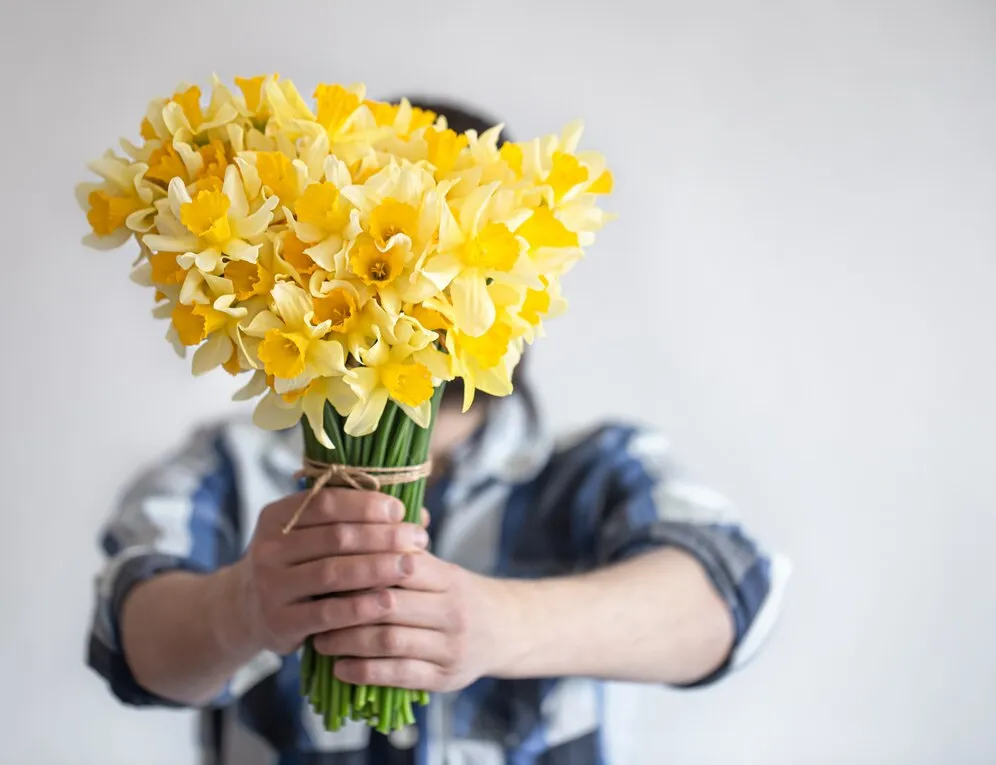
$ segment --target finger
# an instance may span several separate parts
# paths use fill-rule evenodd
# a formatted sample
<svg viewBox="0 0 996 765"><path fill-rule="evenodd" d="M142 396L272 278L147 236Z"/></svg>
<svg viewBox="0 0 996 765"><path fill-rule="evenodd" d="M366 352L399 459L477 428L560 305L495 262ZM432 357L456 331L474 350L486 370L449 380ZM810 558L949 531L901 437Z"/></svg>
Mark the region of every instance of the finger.
<svg viewBox="0 0 996 765"><path fill-rule="evenodd" d="M366 658L396 658L415 659L443 665L452 653L449 637L440 631L394 625L364 625L323 633L314 637L314 645L319 652L327 655Z"/></svg>
<svg viewBox="0 0 996 765"><path fill-rule="evenodd" d="M461 615L452 605L453 600L446 593L432 592L395 588L388 591L390 599L387 610L375 621L403 626L430 629L448 632L456 632L462 625Z"/></svg>
<svg viewBox="0 0 996 765"><path fill-rule="evenodd" d="M275 554L276 563L292 565L334 556L423 550L428 546L428 534L424 529L414 524L406 523L379 524L373 523L337 523L295 529L280 539L279 548Z"/></svg>
<svg viewBox="0 0 996 765"><path fill-rule="evenodd" d="M429 512L426 508L422 508L421 515L421 525L426 528L428 528L430 524L431 520L431 516Z"/></svg>
<svg viewBox="0 0 996 765"><path fill-rule="evenodd" d="M345 658L335 660L334 673L340 680L351 683L383 686L432 691L445 690L444 684L445 676L439 666L432 663L415 659L356 659Z"/></svg>
<svg viewBox="0 0 996 765"><path fill-rule="evenodd" d="M404 517L404 505L396 498L377 492L361 491L345 488L321 489L308 501L309 491L299 492L269 505L261 515L260 525L268 530L281 529L290 521L303 503L308 500L307 506L296 522L295 529L332 523L382 523L401 522Z"/></svg>
<svg viewBox="0 0 996 765"><path fill-rule="evenodd" d="M427 552L412 553L413 565L412 573L399 584L406 589L430 592L444 592L449 589L454 577L454 565L442 560Z"/></svg>
<svg viewBox="0 0 996 765"><path fill-rule="evenodd" d="M386 588L402 584L413 576L415 569L415 558L420 557L422 553L380 553L374 554L330 557L293 566L279 573L276 585L284 602L292 602L316 595Z"/></svg>
<svg viewBox="0 0 996 765"><path fill-rule="evenodd" d="M304 636L348 628L375 622L387 617L394 606L394 599L388 590L353 595L332 597L292 604L286 607L283 614L287 631L292 634Z"/></svg>

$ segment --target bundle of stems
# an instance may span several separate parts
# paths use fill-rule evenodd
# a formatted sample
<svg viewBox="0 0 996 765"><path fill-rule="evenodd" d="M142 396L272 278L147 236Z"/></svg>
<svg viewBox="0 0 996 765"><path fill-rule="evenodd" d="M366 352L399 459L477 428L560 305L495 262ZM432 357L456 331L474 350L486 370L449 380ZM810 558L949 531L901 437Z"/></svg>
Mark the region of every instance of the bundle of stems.
<svg viewBox="0 0 996 765"><path fill-rule="evenodd" d="M363 721L385 734L415 723L413 704L429 704L428 692L345 683L333 675L336 658L318 653L314 648L312 639L308 637L302 649L301 664L301 691L330 732L339 730L348 719ZM335 448L330 451L318 442L306 421L302 421L305 440L305 457L329 464L342 464L357 467L399 467L423 464L427 460L430 440L443 390L441 385L435 391L432 403L432 417L427 428L418 427L393 401L389 401L376 431L366 436L354 437L345 434L343 418L327 402L324 415L325 429ZM382 491L401 500L406 510L404 522L420 523L426 484L425 477L408 483L383 487Z"/></svg>

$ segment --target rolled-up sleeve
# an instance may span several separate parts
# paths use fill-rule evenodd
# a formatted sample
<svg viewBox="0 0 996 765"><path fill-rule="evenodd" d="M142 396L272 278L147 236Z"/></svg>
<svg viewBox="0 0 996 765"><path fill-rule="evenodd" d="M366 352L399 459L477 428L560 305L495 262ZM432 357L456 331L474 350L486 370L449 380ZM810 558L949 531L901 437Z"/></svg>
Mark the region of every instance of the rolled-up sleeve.
<svg viewBox="0 0 996 765"><path fill-rule="evenodd" d="M657 432L629 429L616 429L603 433L603 456L610 464L596 553L601 564L621 561L659 547L678 547L691 555L700 563L731 613L735 627L735 645L726 663L716 672L694 685L712 683L730 671L741 667L754 657L776 623L791 566L786 556L766 550L747 532L733 506L722 495L685 477L676 466L667 440Z"/></svg>
<svg viewBox="0 0 996 765"><path fill-rule="evenodd" d="M113 694L124 703L137 706L171 706L175 704L144 689L136 681L123 650L120 629L120 614L126 598L136 586L154 576L173 571L210 572L235 560L241 552L238 525L238 499L233 465L219 431L207 428L196 433L180 450L137 480L125 494L102 532L101 545L106 561L96 581L95 602L88 643L88 665L106 680Z"/></svg>

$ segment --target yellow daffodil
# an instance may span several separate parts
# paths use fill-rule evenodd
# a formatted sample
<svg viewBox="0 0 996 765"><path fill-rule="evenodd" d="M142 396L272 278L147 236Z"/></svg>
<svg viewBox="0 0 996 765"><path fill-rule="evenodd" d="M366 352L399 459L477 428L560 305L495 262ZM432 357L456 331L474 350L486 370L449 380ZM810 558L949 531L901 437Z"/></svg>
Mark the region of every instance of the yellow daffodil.
<svg viewBox="0 0 996 765"><path fill-rule="evenodd" d="M230 94L224 86L216 82L206 114L201 105L201 89L197 86L190 86L177 91L174 95L163 107L161 113L162 123L170 135L186 142L192 142L195 138L228 124L237 119L239 115Z"/></svg>
<svg viewBox="0 0 996 765"><path fill-rule="evenodd" d="M257 405L253 414L253 422L261 428L271 430L280 430L292 427L297 424L303 415L307 420L317 440L327 448L333 448L332 442L324 428L324 413L326 402L331 403L339 412L345 414L356 404L356 395L342 377L317 377L303 388L286 392L281 394L270 388Z"/></svg>
<svg viewBox="0 0 996 765"><path fill-rule="evenodd" d="M150 230L155 212L154 201L157 195L154 186L144 178L148 167L142 163L133 164L109 152L101 159L87 166L105 180L102 184L80 184L77 188L77 200L85 211L93 234L84 239L86 245L100 249L108 249L120 246L135 232L140 233Z"/></svg>
<svg viewBox="0 0 996 765"><path fill-rule="evenodd" d="M419 258L436 239L443 203L443 195L437 187L430 172L416 165L392 163L379 171L361 185L351 185L344 187L342 192L357 209L362 223L379 247L385 250L399 244Z"/></svg>
<svg viewBox="0 0 996 765"><path fill-rule="evenodd" d="M160 211L156 224L161 230L165 225L177 231L178 227L170 225L169 216L180 223L183 233L178 235L147 234L144 240L147 246L156 251L180 252L179 262L186 270L195 268L203 274L219 274L226 260L256 261L262 241L278 201L276 197L269 198L251 213L239 171L234 165L228 165L223 186L221 190L200 190L192 197L181 180L175 178L170 182L168 211Z"/></svg>
<svg viewBox="0 0 996 765"><path fill-rule="evenodd" d="M374 292L363 285L351 281L334 279L326 280L315 279L312 283L315 287L312 291L314 310L312 324L329 323L329 336L338 339L355 358L359 358L363 352L369 349L378 336L377 332L389 332L397 318L389 315L376 298Z"/></svg>
<svg viewBox="0 0 996 765"><path fill-rule="evenodd" d="M331 329L331 321L325 321L316 325L311 322L314 311L311 296L299 286L290 282L277 282L272 289L273 308L259 313L244 330L246 334L260 339L256 352L259 366L275 379L274 390L281 394L304 387L316 377L338 376L346 373L343 345L337 339L324 339Z"/></svg>
<svg viewBox="0 0 996 765"><path fill-rule="evenodd" d="M193 306L177 305L172 311L172 320L181 342L186 346L199 345L193 357L192 368L194 375L202 375L239 357L239 350L242 343L242 332L246 324L265 307L262 301L235 303L235 296L230 294L218 297L212 305L198 304Z"/></svg>
<svg viewBox="0 0 996 765"><path fill-rule="evenodd" d="M375 430L389 399L394 401L420 427L428 427L431 414L431 400L434 389L432 369L437 354L430 346L435 338L435 333L427 332L415 322L402 320L390 333L390 341L382 335L380 328L375 328L377 340L371 348L360 355L361 366L350 369L344 378L358 399L346 419L345 431L352 436L367 435Z"/></svg>
<svg viewBox="0 0 996 765"><path fill-rule="evenodd" d="M255 152L254 157L256 170L263 188L269 194L276 195L282 205L293 205L300 196L308 183L308 167L299 159L291 159L285 153L278 151L270 152Z"/></svg>
<svg viewBox="0 0 996 765"><path fill-rule="evenodd" d="M241 92L241 99L236 99L237 108L250 119L252 126L261 133L265 128L265 123L271 113L263 91L264 83L268 80L278 81L280 75L276 74L270 75L261 75L249 78L235 77L234 82Z"/></svg>
<svg viewBox="0 0 996 765"><path fill-rule="evenodd" d="M489 204L497 188L497 183L480 188L467 197L459 209L459 218L453 214L448 204L443 206L439 235L438 252L426 261L422 272L441 289L448 287L455 315L454 323L470 336L482 335L494 322L497 311L487 288L489 281L514 284L536 288L541 286L536 268L526 253L526 242L514 234L504 222L489 219Z"/></svg>
<svg viewBox="0 0 996 765"><path fill-rule="evenodd" d="M403 303L416 300L425 293L424 284L428 284L431 290L432 283L412 279L415 260L410 248L404 242L392 237L393 243L382 249L375 237L364 232L357 237L349 253L349 272L367 287L375 292L381 305L389 314L396 315L400 312Z"/></svg>
<svg viewBox="0 0 996 765"><path fill-rule="evenodd" d="M521 319L516 318L514 311L522 302L521 292L508 286L494 283L487 288L492 301L499 309L493 322L484 333L477 336L468 334L458 323L455 307L443 299L428 300L425 308L433 313L431 320L443 322L450 327L444 336L444 344L448 354L447 358L453 375L462 378L464 394L463 411L467 411L473 403L476 389L494 396L505 396L512 392L511 374L521 355L520 330L524 329Z"/></svg>
<svg viewBox="0 0 996 765"><path fill-rule="evenodd" d="M537 183L547 205L553 209L577 199L584 194L603 194L611 192L614 183L611 173L606 169L604 157L595 151L576 152L583 130L583 125L579 120L567 126L560 136L548 136L517 145L518 152L510 149L511 154L517 154L522 176Z"/></svg>
<svg viewBox="0 0 996 765"><path fill-rule="evenodd" d="M330 157L324 172L325 180L309 184L296 201L293 213L286 205L283 209L285 218L298 240L307 244L305 252L323 271L335 273L337 269L335 259L361 231L359 213L341 190L352 182L349 170L342 162Z"/></svg>

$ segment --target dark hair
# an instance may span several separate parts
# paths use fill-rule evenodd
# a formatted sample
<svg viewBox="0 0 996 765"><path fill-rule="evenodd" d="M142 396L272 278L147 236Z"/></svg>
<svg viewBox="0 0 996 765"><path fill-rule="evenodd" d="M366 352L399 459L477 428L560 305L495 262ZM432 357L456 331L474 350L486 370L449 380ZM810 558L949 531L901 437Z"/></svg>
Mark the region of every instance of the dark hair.
<svg viewBox="0 0 996 765"><path fill-rule="evenodd" d="M444 99L407 97L412 106L446 117L449 128L459 133L474 130L479 134L502 122L472 108ZM526 404L533 418L537 415L534 395L525 375L525 363L527 355L525 350L512 375L513 386ZM459 378L447 384L443 397L443 405L459 405L463 398L463 382ZM475 402L479 401L486 407L493 403L494 397L479 391L475 396ZM498 147L512 140L507 128L503 128L498 139ZM401 99L394 99L392 103L397 103Z"/></svg>

